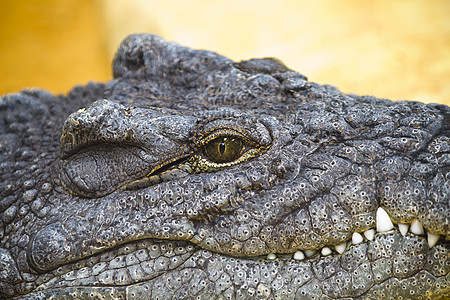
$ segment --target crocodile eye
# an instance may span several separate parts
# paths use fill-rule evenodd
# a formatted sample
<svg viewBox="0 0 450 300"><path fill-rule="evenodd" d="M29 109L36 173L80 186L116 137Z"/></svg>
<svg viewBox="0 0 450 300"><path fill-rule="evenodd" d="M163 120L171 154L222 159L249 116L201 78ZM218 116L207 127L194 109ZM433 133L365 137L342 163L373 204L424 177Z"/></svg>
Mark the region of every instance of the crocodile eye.
<svg viewBox="0 0 450 300"><path fill-rule="evenodd" d="M226 163L231 162L239 158L242 153L243 148L243 142L241 138L233 136L220 136L207 143L204 147L206 156L212 161L216 163Z"/></svg>

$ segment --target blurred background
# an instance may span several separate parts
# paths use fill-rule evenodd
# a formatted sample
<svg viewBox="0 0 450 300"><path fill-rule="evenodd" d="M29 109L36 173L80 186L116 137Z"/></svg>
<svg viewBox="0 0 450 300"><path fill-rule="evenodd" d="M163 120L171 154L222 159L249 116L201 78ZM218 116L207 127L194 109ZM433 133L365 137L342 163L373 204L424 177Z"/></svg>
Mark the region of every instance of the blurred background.
<svg viewBox="0 0 450 300"><path fill-rule="evenodd" d="M289 67L305 75L312 81L336 86L345 93L368 94L395 100L406 99L450 104L450 0L365 1L355 0L317 0L313 1L283 0L264 1L256 0L200 1L162 0L16 0L0 2L0 94L15 92L27 87L40 87L55 93L67 93L74 85L85 84L89 81L106 81L111 79L111 61L120 41L130 33L145 32L157 34L168 40L196 48L212 50L235 60L271 56L278 57Z"/></svg>

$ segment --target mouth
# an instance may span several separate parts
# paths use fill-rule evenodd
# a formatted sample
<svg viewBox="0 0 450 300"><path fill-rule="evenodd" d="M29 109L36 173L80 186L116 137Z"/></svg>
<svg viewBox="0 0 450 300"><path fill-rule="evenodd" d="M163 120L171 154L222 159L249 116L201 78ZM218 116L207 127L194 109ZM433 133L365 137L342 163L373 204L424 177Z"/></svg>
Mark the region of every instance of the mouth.
<svg viewBox="0 0 450 300"><path fill-rule="evenodd" d="M416 285L428 277L443 277L449 272L450 266L448 254L449 246L445 237L435 235L426 231L417 219L408 224L404 223L393 224L387 213L380 207L376 214L376 226L361 233L355 232L348 241L338 245L331 245L315 250L298 251L291 253L273 253L250 257L237 257L204 249L189 241L146 238L126 243L77 261L59 267L45 274L39 275L35 282L39 284L34 290L36 295L64 298L68 295L79 297L92 297L98 295L131 299L140 295L155 297L163 290L167 292L171 290L182 298L193 298L210 290L223 295L226 291L226 287L235 286L238 293L244 293L248 296L261 296L276 292L272 286L279 280L283 282L284 289L278 291L295 292L300 296L304 293L326 294L331 297L358 297L374 291L381 291L395 282L409 288L408 293L416 293L431 287ZM449 292L444 281L440 290ZM167 298L164 294L160 294L161 298ZM340 289L335 289L337 283Z"/></svg>

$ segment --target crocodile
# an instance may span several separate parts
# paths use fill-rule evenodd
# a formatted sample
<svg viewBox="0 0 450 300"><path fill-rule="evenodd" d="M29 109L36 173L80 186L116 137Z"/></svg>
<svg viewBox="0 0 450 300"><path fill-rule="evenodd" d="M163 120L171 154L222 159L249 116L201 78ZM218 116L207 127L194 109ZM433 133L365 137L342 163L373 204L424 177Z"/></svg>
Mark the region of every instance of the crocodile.
<svg viewBox="0 0 450 300"><path fill-rule="evenodd" d="M74 87L67 95L56 96L40 89L30 89L3 96L0 101L0 194L0 297L19 299L434 299L450 299L449 225L450 108L444 105L382 99L343 93L333 86L316 84L274 58L257 58L235 62L211 51L191 49L149 34L133 34L122 42L113 61L113 80Z"/></svg>

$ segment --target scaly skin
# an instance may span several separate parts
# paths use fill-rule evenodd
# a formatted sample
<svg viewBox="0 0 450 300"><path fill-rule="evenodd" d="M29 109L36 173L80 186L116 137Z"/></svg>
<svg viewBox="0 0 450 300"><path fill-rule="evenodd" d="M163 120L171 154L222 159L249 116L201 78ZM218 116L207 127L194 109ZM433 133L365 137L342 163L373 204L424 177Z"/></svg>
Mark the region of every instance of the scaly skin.
<svg viewBox="0 0 450 300"><path fill-rule="evenodd" d="M235 63L212 52L192 50L150 35L132 35L123 42L114 61L114 79L106 84L93 84L76 88L66 96L55 97L43 91L33 90L5 96L0 100L0 194L0 297L71 299L80 298L128 299L436 299L449 298L449 227L450 221L449 198L449 108L443 105L403 101L393 102L368 96L344 95L334 87L315 84L273 59L261 59ZM381 206L395 223L409 224L417 218L425 229L424 235L401 234L396 227L357 244L348 243L346 250L340 255L334 247L352 239L353 232L362 233L375 227L376 211ZM210 157L212 141L219 137L236 138L243 146L231 160L218 161ZM319 252L303 260L295 260L292 255L299 250ZM441 236L436 245L429 247L426 233ZM220 144L220 151L231 149Z"/></svg>

